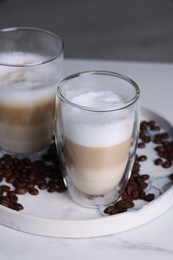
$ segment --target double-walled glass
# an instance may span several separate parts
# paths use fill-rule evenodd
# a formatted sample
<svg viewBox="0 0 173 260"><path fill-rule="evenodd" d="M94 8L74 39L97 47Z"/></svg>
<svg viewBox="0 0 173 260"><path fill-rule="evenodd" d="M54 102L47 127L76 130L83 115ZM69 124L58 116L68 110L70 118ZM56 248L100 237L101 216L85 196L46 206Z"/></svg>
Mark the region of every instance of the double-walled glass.
<svg viewBox="0 0 173 260"><path fill-rule="evenodd" d="M63 75L63 41L59 36L47 31L35 28L19 27L21 28L12 28L0 30L0 148L5 151L17 154L29 154L41 151L48 147L51 141L54 128L54 121L55 101L57 86Z"/></svg>
<svg viewBox="0 0 173 260"><path fill-rule="evenodd" d="M101 205L107 205L117 200L125 187L130 176L135 157L135 153L137 144L139 127L139 98L140 92L136 83L127 77L116 73L103 71L92 71L88 72L84 72L72 75L64 79L60 84L58 88L56 114L57 112L56 127L57 148L61 163L65 181L66 181L70 195L75 201L84 206L95 207Z"/></svg>

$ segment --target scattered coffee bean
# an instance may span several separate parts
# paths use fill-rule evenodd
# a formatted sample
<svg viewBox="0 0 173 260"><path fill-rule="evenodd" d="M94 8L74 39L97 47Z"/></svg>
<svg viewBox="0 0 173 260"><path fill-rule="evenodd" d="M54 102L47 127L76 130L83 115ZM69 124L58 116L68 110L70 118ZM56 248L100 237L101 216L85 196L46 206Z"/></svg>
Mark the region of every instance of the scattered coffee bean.
<svg viewBox="0 0 173 260"><path fill-rule="evenodd" d="M154 200L155 196L153 193L145 194L145 190L148 185L147 181L148 181L150 176L147 174L140 175L140 164L147 160L147 155L142 155L140 156L136 156L135 162L132 171L132 173L125 190L121 195L120 202L120 206L118 202L113 205L106 208L104 212L111 215L117 214L123 212L129 208L134 206L134 201L139 199L144 200L148 202ZM141 122L140 127L140 132L139 137L138 148L144 148L151 140L154 144L158 145L154 148L157 153L159 157L154 160L154 165L161 165L164 169L172 167L173 157L173 141L168 141L169 136L166 132L160 133L156 133L162 129L157 125L155 121L151 120L152 121L145 121ZM152 140L149 134L149 131L154 131L153 135ZM169 179L173 180L173 173L169 175ZM129 205L126 205L125 202L129 202Z"/></svg>
<svg viewBox="0 0 173 260"><path fill-rule="evenodd" d="M15 190L16 194L23 194L27 193L27 188L24 186L17 186Z"/></svg>
<svg viewBox="0 0 173 260"><path fill-rule="evenodd" d="M145 146L146 146L144 142L140 142L139 144L138 142L138 148L145 148Z"/></svg>
<svg viewBox="0 0 173 260"><path fill-rule="evenodd" d="M2 191L9 192L11 188L10 187L10 186L5 185L1 185L0 188Z"/></svg>
<svg viewBox="0 0 173 260"><path fill-rule="evenodd" d="M172 162L170 161L164 161L166 162L162 163L162 167L165 168L170 168L172 166Z"/></svg>
<svg viewBox="0 0 173 260"><path fill-rule="evenodd" d="M12 186L4 185L0 185L0 198L4 198L2 199L0 201L0 205L4 204L5 206L15 210L22 210L23 207L20 203L16 204L18 201L18 196L28 193L32 195L38 195L40 190L47 190L47 192L57 192L61 193L66 191L67 189L63 181L63 178L60 171L59 161L58 160L55 143L53 143L48 150L48 152L40 159L32 162L29 158L17 159L19 158L14 158L10 155L7 154L2 156L0 159L0 182L4 181ZM6 196L7 198L3 197Z"/></svg>
<svg viewBox="0 0 173 260"><path fill-rule="evenodd" d="M38 188L37 190L35 187L32 187L28 189L28 191L31 195L35 195L34 196L39 194Z"/></svg>
<svg viewBox="0 0 173 260"><path fill-rule="evenodd" d="M154 200L155 196L153 193L150 193L146 195L145 198L146 201L149 202L153 200Z"/></svg>
<svg viewBox="0 0 173 260"><path fill-rule="evenodd" d="M146 161L147 160L147 156L145 155L143 155L139 157L138 160L139 161Z"/></svg>
<svg viewBox="0 0 173 260"><path fill-rule="evenodd" d="M21 159L15 158L8 154L4 155L0 158L0 182L5 181L12 186L9 186L4 184L0 186L0 204L17 211L24 209L22 204L18 203L18 196L28 193L32 195L39 195L39 190L47 190L47 192L65 192L67 188L64 183L57 157L56 147L55 143L53 143L46 154L42 156L42 158L33 162L28 158ZM146 155L136 156L136 157L131 176L126 187L119 200L113 205L108 206L104 211L107 214L112 215L125 212L130 208L134 207L134 201L140 199L148 202L152 201L155 197L153 193L146 194L145 190L148 185L147 180L148 182L150 176L147 174L140 174L141 163L145 163L148 159ZM145 148L148 143L152 142L156 144L155 151L159 157L154 160L154 165L160 165L166 169L172 167L173 157L173 140L170 141L168 133L164 132L160 133L160 128L154 120L140 122L140 130L138 148ZM173 173L169 175L170 180L173 180ZM151 137L149 133L153 130L153 137Z"/></svg>
<svg viewBox="0 0 173 260"><path fill-rule="evenodd" d="M160 158L158 158L154 160L154 164L157 165L162 165L163 163L162 159Z"/></svg>

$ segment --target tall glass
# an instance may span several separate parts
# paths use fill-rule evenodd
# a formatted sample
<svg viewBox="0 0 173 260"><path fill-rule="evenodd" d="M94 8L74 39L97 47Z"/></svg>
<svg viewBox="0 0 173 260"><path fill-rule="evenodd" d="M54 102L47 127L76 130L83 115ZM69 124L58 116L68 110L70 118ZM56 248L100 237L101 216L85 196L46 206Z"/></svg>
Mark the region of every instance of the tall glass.
<svg viewBox="0 0 173 260"><path fill-rule="evenodd" d="M48 147L51 141L54 127L54 121L55 99L57 86L63 75L63 42L60 37L50 32L41 29L20 27L0 30L0 148L4 151L17 154L28 154L42 151L43 150Z"/></svg>
<svg viewBox="0 0 173 260"><path fill-rule="evenodd" d="M117 200L124 189L130 176L135 157L139 127L139 98L140 92L138 86L134 81L127 77L116 73L103 71L92 71L88 72L84 72L72 75L64 79L58 87L56 111L56 130L57 146L64 176L70 194L73 199L80 204L85 206L94 207L101 205L107 205Z"/></svg>

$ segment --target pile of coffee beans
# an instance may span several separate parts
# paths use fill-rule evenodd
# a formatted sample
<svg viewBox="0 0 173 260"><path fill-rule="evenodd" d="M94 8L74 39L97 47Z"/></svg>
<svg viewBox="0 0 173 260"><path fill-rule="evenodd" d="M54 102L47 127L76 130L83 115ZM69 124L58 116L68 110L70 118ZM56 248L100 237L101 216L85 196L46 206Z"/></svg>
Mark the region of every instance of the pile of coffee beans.
<svg viewBox="0 0 173 260"><path fill-rule="evenodd" d="M56 151L55 143L53 143L48 150L46 154L43 155L41 159L33 161L29 158L25 158L21 159L15 158L8 154L3 155L0 159L0 181L3 185L0 185L0 204L4 206L18 211L25 207L18 202L18 195L20 195L28 193L34 196L39 194L39 190L46 190L50 193L55 192L65 192L67 188L64 184L62 176L60 167L58 163L58 159Z"/></svg>
<svg viewBox="0 0 173 260"><path fill-rule="evenodd" d="M31 159L27 158L18 159L8 154L3 155L0 159L0 204L11 209L18 211L22 210L25 206L19 203L19 195L25 194L27 193L33 196L39 195L40 190L45 190L50 193L57 192L65 192L67 188L64 183L57 155L55 142L53 142L47 152L38 160L32 161ZM137 154L136 156L131 176L126 187L119 200L115 203L105 208L103 213L110 215L126 212L129 208L133 208L135 200L141 199L147 202L154 200L155 196L153 193L146 194L145 190L148 185L148 181L150 177L148 174L141 174L140 170L141 164L148 160L147 155L144 154L139 156ZM142 121L140 125L140 132L139 136L138 149L145 148L148 143L152 142L156 145L154 147L157 156L153 163L157 166L159 165L166 169L171 167L173 162L173 143L167 132L160 132L160 128L155 121ZM173 173L168 176L173 182Z"/></svg>
<svg viewBox="0 0 173 260"><path fill-rule="evenodd" d="M137 156L137 154L135 161L132 171L132 173L125 190L122 194L120 199L115 203L105 208L104 213L111 215L120 213L125 212L130 208L134 208L134 201L140 199L149 202L155 199L155 195L152 193L146 194L145 190L148 185L147 181L149 180L150 176L147 174L140 174L141 163L142 163L148 159L146 155ZM173 162L173 142L169 137L168 133L164 132L158 132L161 130L154 120L150 121L142 121L140 125L140 131L139 136L138 149L145 148L148 143L153 142L155 145L155 150L158 157L152 162L156 165L160 165L166 169L171 167ZM173 180L173 173L169 175L169 179Z"/></svg>

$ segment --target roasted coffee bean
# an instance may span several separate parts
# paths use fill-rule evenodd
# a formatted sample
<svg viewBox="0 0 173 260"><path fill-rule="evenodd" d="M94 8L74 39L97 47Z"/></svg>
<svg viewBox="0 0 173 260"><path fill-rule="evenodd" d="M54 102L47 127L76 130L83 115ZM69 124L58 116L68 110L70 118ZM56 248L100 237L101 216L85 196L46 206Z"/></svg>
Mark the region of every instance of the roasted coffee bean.
<svg viewBox="0 0 173 260"><path fill-rule="evenodd" d="M47 185L44 181L44 183L41 183L38 185L39 189L43 190L46 189L47 189Z"/></svg>
<svg viewBox="0 0 173 260"><path fill-rule="evenodd" d="M113 207L110 213L108 214L113 215L120 213L121 213L119 209L114 207Z"/></svg>
<svg viewBox="0 0 173 260"><path fill-rule="evenodd" d="M15 190L16 194L25 194L27 192L27 188L24 186L17 186Z"/></svg>
<svg viewBox="0 0 173 260"><path fill-rule="evenodd" d="M62 185L55 190L59 193L64 193L67 189L67 187Z"/></svg>
<svg viewBox="0 0 173 260"><path fill-rule="evenodd" d="M12 175L6 178L6 180L7 183L14 183L14 182L16 179L17 178L13 175Z"/></svg>
<svg viewBox="0 0 173 260"><path fill-rule="evenodd" d="M48 182L48 186L51 187L55 187L56 185L56 181L55 180L51 180Z"/></svg>
<svg viewBox="0 0 173 260"><path fill-rule="evenodd" d="M109 207L105 208L104 212L107 214L111 214L111 213L114 208L114 206L107 206Z"/></svg>
<svg viewBox="0 0 173 260"><path fill-rule="evenodd" d="M152 126L150 126L150 129L153 131L159 131L160 129L160 127L156 125Z"/></svg>
<svg viewBox="0 0 173 260"><path fill-rule="evenodd" d="M22 204L18 203L14 203L13 205L13 209L17 211L23 210L23 208L24 208Z"/></svg>
<svg viewBox="0 0 173 260"><path fill-rule="evenodd" d="M166 162L162 163L162 167L165 168L170 168L172 166L172 162L170 161L164 161Z"/></svg>
<svg viewBox="0 0 173 260"><path fill-rule="evenodd" d="M146 201L149 202L153 200L154 200L155 196L153 193L150 193L146 195L145 198Z"/></svg>
<svg viewBox="0 0 173 260"><path fill-rule="evenodd" d="M124 192L121 197L123 197L121 198L125 201L132 201L133 199L133 197L128 195L128 194L125 193L127 192Z"/></svg>
<svg viewBox="0 0 173 260"><path fill-rule="evenodd" d="M11 204L10 202L6 200L2 200L0 204L8 208L10 208Z"/></svg>
<svg viewBox="0 0 173 260"><path fill-rule="evenodd" d="M17 203L18 199L19 198L15 195L8 195L9 199L10 199L11 203Z"/></svg>
<svg viewBox="0 0 173 260"><path fill-rule="evenodd" d="M133 198L133 200L135 200L139 198L139 190L138 189L134 189L131 194Z"/></svg>
<svg viewBox="0 0 173 260"><path fill-rule="evenodd" d="M5 177L10 177L12 174L12 169L9 168L9 169L3 171L4 178Z"/></svg>
<svg viewBox="0 0 173 260"><path fill-rule="evenodd" d="M147 160L147 156L146 155L142 155L137 159L142 162L142 161L146 161Z"/></svg>
<svg viewBox="0 0 173 260"><path fill-rule="evenodd" d="M162 165L163 163L162 159L160 158L158 158L154 160L154 164L157 165Z"/></svg>
<svg viewBox="0 0 173 260"><path fill-rule="evenodd" d="M31 171L27 176L27 177L30 181L34 181L36 179L37 175L35 171Z"/></svg>
<svg viewBox="0 0 173 260"><path fill-rule="evenodd" d="M2 191L9 192L11 188L10 187L10 186L5 185L1 185L0 188Z"/></svg>
<svg viewBox="0 0 173 260"><path fill-rule="evenodd" d="M30 188L29 187L28 191L31 195L35 195L34 196L39 194L39 193L38 189L34 188L34 187Z"/></svg>
<svg viewBox="0 0 173 260"><path fill-rule="evenodd" d="M139 192L139 197L141 200L145 200L145 198L146 194L145 194L144 190L141 189Z"/></svg>
<svg viewBox="0 0 173 260"><path fill-rule="evenodd" d="M52 193L58 190L57 189L56 187L50 187L46 190L50 193Z"/></svg>
<svg viewBox="0 0 173 260"><path fill-rule="evenodd" d="M143 190L147 188L148 184L144 181L140 181L139 184L139 185Z"/></svg>
<svg viewBox="0 0 173 260"><path fill-rule="evenodd" d="M146 146L144 142L140 142L139 144L138 142L138 148L145 148L145 146Z"/></svg>
<svg viewBox="0 0 173 260"><path fill-rule="evenodd" d="M144 175L140 175L140 178L144 180L148 180L150 176L147 174L142 174Z"/></svg>
<svg viewBox="0 0 173 260"><path fill-rule="evenodd" d="M35 183L29 182L25 184L25 186L27 189L32 188L35 186Z"/></svg>
<svg viewBox="0 0 173 260"><path fill-rule="evenodd" d="M131 201L125 201L125 205L127 209L132 208L134 207L134 203Z"/></svg>
<svg viewBox="0 0 173 260"><path fill-rule="evenodd" d="M165 150L166 149L162 146L156 146L155 149L157 152L164 152Z"/></svg>

